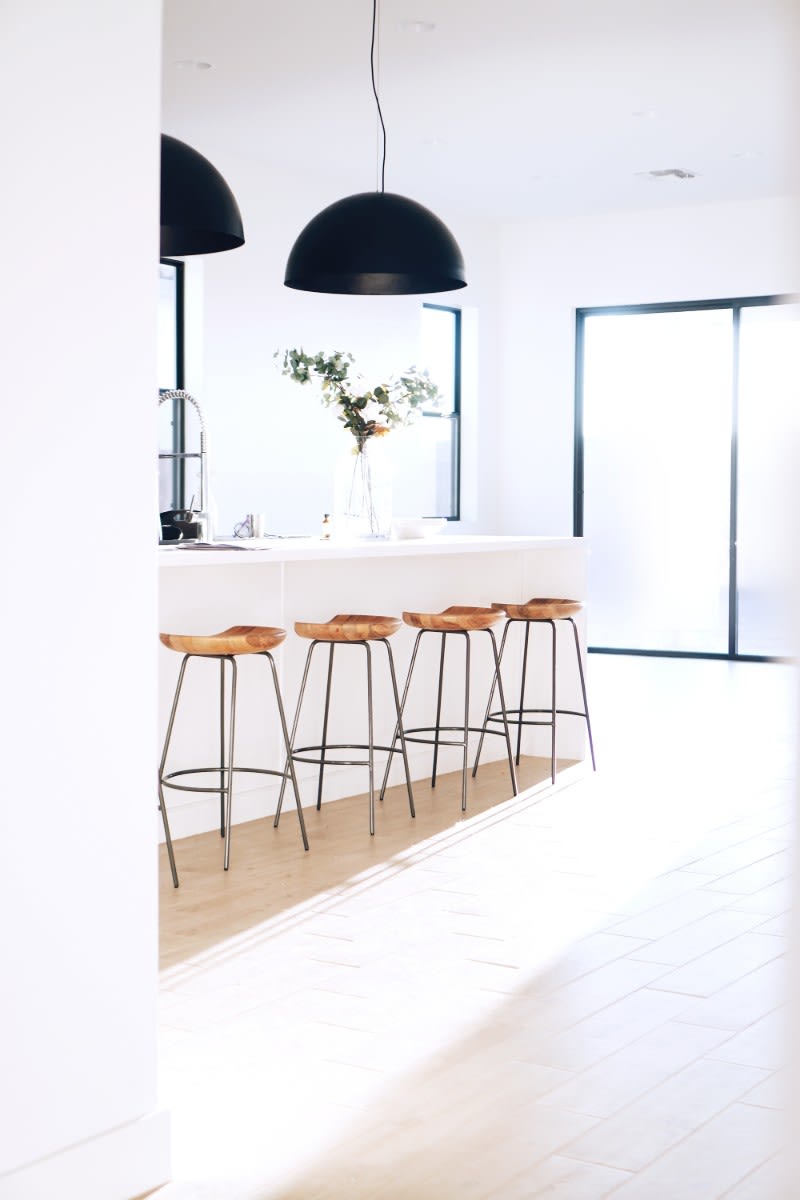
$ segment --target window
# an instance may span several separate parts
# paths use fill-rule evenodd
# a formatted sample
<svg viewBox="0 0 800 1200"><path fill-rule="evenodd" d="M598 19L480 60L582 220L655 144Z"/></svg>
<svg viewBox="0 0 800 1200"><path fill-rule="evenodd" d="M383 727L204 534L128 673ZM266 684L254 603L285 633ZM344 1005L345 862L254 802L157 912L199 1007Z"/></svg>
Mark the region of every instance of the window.
<svg viewBox="0 0 800 1200"><path fill-rule="evenodd" d="M160 391L183 389L184 263L173 260L162 260L159 265L158 316L158 386ZM159 455L177 455L183 450L186 437L185 423L187 418L182 400L176 399L159 405L158 421ZM178 509L185 506L185 471L182 459L171 457L159 459L159 511Z"/></svg>
<svg viewBox="0 0 800 1200"><path fill-rule="evenodd" d="M392 458L395 468L393 507L397 515L445 517L450 520L458 520L460 515L460 401L461 379L461 310L447 306L424 304L421 311L420 368L427 369L439 388L442 399L438 408L423 412L409 429L392 433Z"/></svg>
<svg viewBox="0 0 800 1200"><path fill-rule="evenodd" d="M429 371L441 394L441 404L419 414L411 426L393 431L386 446L393 471L393 510L396 516L444 517L450 521L460 520L461 309L426 303L420 309L419 352L415 366ZM328 460L311 458L301 465L310 476L290 506L286 504L286 482L279 474L249 475L238 459L228 470L217 455L217 485L224 479L215 498L222 528L231 529L247 509L270 512L272 532L316 532L319 523L312 514L330 507L329 480L320 473L329 468ZM163 403L159 409L159 511L192 507L199 499L200 490L195 453L200 439L195 408L177 400ZM184 263L162 259L159 278L158 366L161 391L185 388L183 346L184 314ZM314 419L329 428L332 416L317 402L313 405Z"/></svg>
<svg viewBox="0 0 800 1200"><path fill-rule="evenodd" d="M158 324L158 385L160 389L176 389L182 387L183 363L183 263L172 260L162 260L159 265Z"/></svg>
<svg viewBox="0 0 800 1200"><path fill-rule="evenodd" d="M789 296L579 310L577 315L576 368L575 532L590 540L589 585L592 647L611 651L754 658L781 657L789 653L791 624L788 606L791 538L785 524L793 509L792 474L800 430L798 340L800 305Z"/></svg>

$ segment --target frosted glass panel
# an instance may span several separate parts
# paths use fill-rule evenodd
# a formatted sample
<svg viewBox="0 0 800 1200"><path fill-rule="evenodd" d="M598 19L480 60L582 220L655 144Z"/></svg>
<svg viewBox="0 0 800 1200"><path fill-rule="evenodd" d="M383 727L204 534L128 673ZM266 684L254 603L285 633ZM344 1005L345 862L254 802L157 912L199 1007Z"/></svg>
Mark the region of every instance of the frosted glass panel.
<svg viewBox="0 0 800 1200"><path fill-rule="evenodd" d="M457 310L423 304L421 312L420 338L421 342L421 363L438 386L441 397L439 409L442 413L452 412L455 407L456 341Z"/></svg>
<svg viewBox="0 0 800 1200"><path fill-rule="evenodd" d="M393 508L395 516L450 516L452 512L453 476L453 425L455 417L419 417L412 426L392 432L390 449L393 472Z"/></svg>
<svg viewBox="0 0 800 1200"><path fill-rule="evenodd" d="M797 553L797 464L800 458L800 305L743 308L740 329L738 512L737 552L738 578L739 654L786 655L792 652L793 615L789 604L793 586L792 574Z"/></svg>
<svg viewBox="0 0 800 1200"><path fill-rule="evenodd" d="M458 513L458 400L457 393L459 342L459 309L424 304L421 310L420 368L427 370L439 389L440 397L438 404L416 419L411 426L392 432L390 453L393 469L393 510L395 516L456 517Z"/></svg>
<svg viewBox="0 0 800 1200"><path fill-rule="evenodd" d="M732 330L730 309L655 313L591 314L585 318L584 387L584 531L590 545L589 570L590 644L610 648L727 653L728 612Z"/></svg>

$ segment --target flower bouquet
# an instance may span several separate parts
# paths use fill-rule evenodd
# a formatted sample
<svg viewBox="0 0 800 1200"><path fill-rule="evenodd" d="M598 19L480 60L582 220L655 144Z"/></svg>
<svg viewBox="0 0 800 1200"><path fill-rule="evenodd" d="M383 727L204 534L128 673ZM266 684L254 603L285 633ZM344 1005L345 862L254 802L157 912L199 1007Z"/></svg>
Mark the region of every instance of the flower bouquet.
<svg viewBox="0 0 800 1200"><path fill-rule="evenodd" d="M308 355L300 348L283 351L282 374L304 385L315 379L320 381L323 404L337 410L338 418L355 440L352 467L347 473L342 514L347 524L357 531L361 528L364 536L383 538L388 536L391 517L390 499L386 504L387 486L380 488L375 478L370 446L374 439L381 438L394 429L410 424L422 406L436 406L440 399L439 389L426 371L410 368L397 378L368 388L349 374L355 358L347 352Z"/></svg>

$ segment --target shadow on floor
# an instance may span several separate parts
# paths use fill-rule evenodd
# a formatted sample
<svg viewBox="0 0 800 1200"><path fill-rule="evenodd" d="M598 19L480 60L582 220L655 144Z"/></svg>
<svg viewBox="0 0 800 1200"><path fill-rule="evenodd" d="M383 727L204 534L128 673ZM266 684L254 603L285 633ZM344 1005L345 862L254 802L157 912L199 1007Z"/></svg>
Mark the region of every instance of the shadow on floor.
<svg viewBox="0 0 800 1200"><path fill-rule="evenodd" d="M469 780L466 814L460 808L461 772L441 775L434 790L425 779L414 784L416 818L411 820L404 785L391 786L377 808L375 836L368 832L367 794L324 803L319 813L314 807L303 809L311 848L304 853L295 810L286 808L276 831L271 817L233 827L230 870L222 870L223 842L217 831L178 840L174 845L181 887L173 889L164 845L160 847L160 901L161 969L168 968L269 920L341 888L365 872L396 867L404 854L433 837L456 831L467 821L507 804L510 792L506 762L490 762L480 767L477 778ZM549 759L523 757L517 770L520 796L550 788ZM558 763L557 786L561 786L585 767L565 760Z"/></svg>

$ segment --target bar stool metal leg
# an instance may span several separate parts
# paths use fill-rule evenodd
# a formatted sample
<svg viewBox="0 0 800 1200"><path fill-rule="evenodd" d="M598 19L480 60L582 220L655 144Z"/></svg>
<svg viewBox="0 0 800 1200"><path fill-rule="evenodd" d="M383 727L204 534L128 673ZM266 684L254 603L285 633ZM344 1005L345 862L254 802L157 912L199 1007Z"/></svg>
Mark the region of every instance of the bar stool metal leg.
<svg viewBox="0 0 800 1200"><path fill-rule="evenodd" d="M380 792L380 800L383 800L388 773L397 738L397 730L399 729L401 748L411 817L415 819L415 810L411 783L406 744L402 729L401 710L393 656L390 644L387 639L381 639L386 647L388 659L394 699L398 722L392 744L392 750L387 759L387 766Z"/></svg>
<svg viewBox="0 0 800 1200"><path fill-rule="evenodd" d="M321 808L323 771L326 761L337 762L327 759L327 751L332 750L352 749L366 751L367 760L338 761L338 765L359 765L368 767L369 809L370 835L375 834L375 750L389 750L389 763L398 739L398 728L411 816L415 814L406 746L401 724L401 708L392 651L387 638L374 638L341 643L329 643L329 654L322 736L322 744L315 746L297 748L297 734L313 653L320 640L315 638L309 647L291 732L287 741L287 765L284 771L274 822L277 827L280 818L287 776L294 778L294 760L319 763L317 810ZM335 644L345 644L363 647L366 653L368 738L366 745L333 745L328 743L328 726L332 685L333 652ZM374 721L373 678L371 640L383 643L386 648L398 725L395 730L395 737L391 748L375 745ZM320 758L303 759L303 753L319 751Z"/></svg>
<svg viewBox="0 0 800 1200"><path fill-rule="evenodd" d="M520 763L521 753L521 733L523 724L522 717L524 710L524 699L526 683L530 625L526 621L524 639L522 663L519 710L519 719L517 723L516 755L515 760L518 767Z"/></svg>
<svg viewBox="0 0 800 1200"><path fill-rule="evenodd" d="M284 745L287 756L287 765L292 783L302 838L305 850L309 850L309 845L299 791L291 751L291 744L286 720L284 707L282 702L278 677L273 657L269 652L263 652L263 656L268 660L270 664ZM285 772L282 784L282 790L285 785L286 776Z"/></svg>
<svg viewBox="0 0 800 1200"><path fill-rule="evenodd" d="M422 634L433 631L422 629L417 633L398 711L398 718L393 735L389 757L385 769L379 797L382 802L386 790L392 758L397 741L401 740L407 778L409 778L402 718L409 691ZM437 704L435 725L428 730L434 734L433 739L426 739L428 744L434 747L431 787L436 787L437 766L441 727L440 722L443 691L443 671L445 647L447 634L442 633L442 640L437 691ZM411 815L415 816L409 781L408 785ZM392 663L392 673L394 677L394 668Z"/></svg>
<svg viewBox="0 0 800 1200"><path fill-rule="evenodd" d="M404 685L403 694L398 709L397 721L391 743L391 749L386 766L380 792L379 799L383 801L387 784L395 746L402 728L402 715L404 711L421 637L425 630L420 630L415 639L410 662ZM411 803L411 815L414 816L413 801L409 784L409 795ZM408 767L404 741L404 759L408 779ZM394 681L394 666L392 661L392 676Z"/></svg>
<svg viewBox="0 0 800 1200"><path fill-rule="evenodd" d="M520 762L521 730L523 725L549 725L551 730L550 763L551 783L555 784L557 759L556 754L557 720L558 715L583 717L586 721L592 767L596 771L596 765L584 671L578 631L574 619L566 615L551 618L541 615L534 618L509 617L501 641L499 661L502 661L507 635L512 624L521 623L525 624L525 634L522 663L522 678L519 709L506 710L505 715L509 724L517 726L517 746L516 763ZM525 709L525 691L530 629L532 625L549 625L551 632L551 674L549 707ZM558 659L557 640L558 620L568 621L572 627L583 705L583 710L559 709L558 701L557 663ZM495 688L500 678L499 673L493 684L484 718L481 736L472 772L474 777L478 767L485 732L490 721L499 721L503 719L503 711L495 713L491 711ZM542 720L525 720L526 716L542 715Z"/></svg>
<svg viewBox="0 0 800 1200"><path fill-rule="evenodd" d="M438 681L437 702L434 738L434 746L432 768L431 786L435 788L436 784L441 713L443 688L443 678L446 640L447 634L441 633L441 649Z"/></svg>
<svg viewBox="0 0 800 1200"><path fill-rule="evenodd" d="M321 808L323 777L325 766L325 750L327 743L327 734L329 717L333 662L335 645L331 643L329 649L329 655L325 701L323 722L321 755L318 775L317 810Z"/></svg>
<svg viewBox="0 0 800 1200"><path fill-rule="evenodd" d="M568 618L573 630L582 696L591 758L593 769L596 770L595 756L589 711L588 701L578 631L575 622L573 618Z"/></svg>
<svg viewBox="0 0 800 1200"><path fill-rule="evenodd" d="M174 887L178 889L179 883L170 831L164 799L163 788L159 779L159 807L162 817L169 863Z"/></svg>
<svg viewBox="0 0 800 1200"><path fill-rule="evenodd" d="M227 787L225 797L225 829L224 870L229 870L232 813L232 797L234 769L234 743L237 681L237 668L235 658L231 656L224 656L231 665L232 672L228 750Z"/></svg>
<svg viewBox="0 0 800 1200"><path fill-rule="evenodd" d="M220 781L220 836L225 837L225 820L224 797L225 775L225 667L224 660L220 658Z"/></svg>
<svg viewBox="0 0 800 1200"><path fill-rule="evenodd" d="M305 849L308 844L292 762L281 770L270 767L235 765L235 745L238 674L238 655L268 657L285 749L289 750L289 740L277 671L270 650L285 639L286 631L280 628L248 625L232 627L218 634L202 635L160 634L160 641L170 649L184 650L159 767L159 801L162 811L174 884L178 887L178 882L164 796L166 787L197 793L217 793L220 801L220 829L224 842L223 867L229 870L232 836L234 779L237 773L275 776L281 779L284 789L287 776L291 778L295 793ZM165 771L189 659L196 657L219 661L219 734L218 757L213 764ZM178 782L183 776L210 775L215 782L208 786ZM231 679L229 701L227 697L226 664L230 666Z"/></svg>
<svg viewBox="0 0 800 1200"><path fill-rule="evenodd" d="M479 740L472 772L473 779L476 775L491 711L494 696L500 676L500 666L504 653L507 636L512 622L507 619L502 635L499 653L496 659L496 670L493 678Z"/></svg>
<svg viewBox="0 0 800 1200"><path fill-rule="evenodd" d="M501 707L510 774L511 775L513 795L518 795L518 785L511 746L511 741L500 668L500 657L498 653L495 636L492 629L485 630L491 638L495 671L495 675Z"/></svg>
<svg viewBox="0 0 800 1200"><path fill-rule="evenodd" d="M431 787L435 786L439 745L459 746L462 750L462 811L466 811L469 744L469 733L474 731L469 724L471 681L471 633L487 632L491 639L494 670L488 713L494 692L498 687L503 714L504 731L509 768L514 796L518 794L518 787L514 765L510 731L505 712L505 702L500 674L500 659L493 631L488 628L484 630L465 630L451 629L442 634L442 648L440 656L435 726L410 729L405 732L407 741L423 742L434 747L434 763ZM441 720L443 685L444 647L447 636L459 635L465 639L464 681L464 706L463 721L460 726L442 727ZM416 637L400 706L400 712L392 743L393 748L397 739L410 687L422 634L435 630L420 629ZM441 732L460 732L460 740L442 740ZM389 766L387 763L381 790L382 799L387 785ZM432 732L433 738L423 738L412 735ZM483 737L485 725L480 731Z"/></svg>
<svg viewBox="0 0 800 1200"><path fill-rule="evenodd" d="M500 689L501 712L506 730L509 724L515 724L517 731L515 763L519 766L521 755L521 731L523 726L525 713L524 700L526 683L530 625L529 621L520 622L515 618L509 618L504 629L498 658L496 675L492 685L482 728L481 735L472 771L473 778L476 775L488 722L497 718L490 715L496 685ZM519 708L515 710L506 710L502 695L502 681L499 673L508 632L512 624L523 623L525 627L523 650ZM555 784L556 752L556 626L553 620L541 620L540 624L550 624L552 636L551 663L551 704L550 708L551 740L551 781ZM509 723L509 711L512 718Z"/></svg>
<svg viewBox="0 0 800 1200"><path fill-rule="evenodd" d="M174 888L178 888L179 884L168 821L163 789L161 781L163 776L179 700L181 692L186 669L190 655L186 654L182 660L170 715L158 772L159 784L159 805L162 815Z"/></svg>
<svg viewBox="0 0 800 1200"><path fill-rule="evenodd" d="M551 782L555 785L556 777L556 716L557 710L556 687L557 641L555 621L546 622L551 625L552 641L551 687ZM519 717L522 719L522 712Z"/></svg>
<svg viewBox="0 0 800 1200"><path fill-rule="evenodd" d="M174 723L187 665L191 656L187 653L182 660L170 715L159 767L159 778L163 777L164 769L171 740Z"/></svg>
<svg viewBox="0 0 800 1200"><path fill-rule="evenodd" d="M469 723L470 677L470 639L469 634L465 632L463 636L465 640L465 656L464 721L462 767L462 812L466 812L467 802L467 770Z"/></svg>
<svg viewBox="0 0 800 1200"><path fill-rule="evenodd" d="M370 834L374 836L375 828L374 768L374 740L373 707L372 666L371 651L368 642L363 642L366 653L367 669L367 698L368 720L368 775L369 797L369 820Z"/></svg>
<svg viewBox="0 0 800 1200"><path fill-rule="evenodd" d="M307 654L291 731L287 753L287 763L281 785L273 824L277 829L281 813L287 778L289 774L289 765L291 761L292 775L294 775L294 765L292 755L292 751L295 744L297 730L313 653L319 642L315 639L310 645Z"/></svg>

